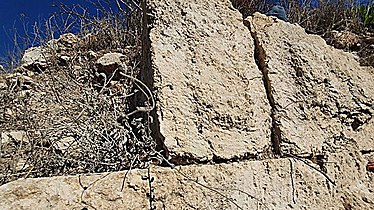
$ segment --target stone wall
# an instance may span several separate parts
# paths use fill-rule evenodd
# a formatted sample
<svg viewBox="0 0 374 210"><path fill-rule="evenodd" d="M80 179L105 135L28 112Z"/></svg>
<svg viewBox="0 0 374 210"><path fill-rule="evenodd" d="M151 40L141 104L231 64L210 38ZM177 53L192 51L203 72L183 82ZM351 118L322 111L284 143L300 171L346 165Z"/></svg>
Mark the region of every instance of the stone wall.
<svg viewBox="0 0 374 210"><path fill-rule="evenodd" d="M134 169L130 171L102 174L20 180L0 186L0 206L4 209L119 209L345 209L374 209L374 175L366 166L374 157L374 121L372 117L374 108L374 69L370 67L361 67L352 55L326 45L322 38L308 34L299 26L257 13L244 21L228 0L158 0L149 0L145 20L150 30L149 36L144 35L144 54L148 56L147 70L141 75L146 84L151 85L157 100L157 109L154 115L154 132L160 147L165 150L165 166L151 166L149 170Z"/></svg>

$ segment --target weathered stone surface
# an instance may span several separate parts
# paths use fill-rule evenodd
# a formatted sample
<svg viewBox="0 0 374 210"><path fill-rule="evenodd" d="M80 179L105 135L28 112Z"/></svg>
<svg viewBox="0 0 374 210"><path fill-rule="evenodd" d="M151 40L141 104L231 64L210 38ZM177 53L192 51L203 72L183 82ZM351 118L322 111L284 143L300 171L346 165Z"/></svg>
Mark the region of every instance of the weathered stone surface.
<svg viewBox="0 0 374 210"><path fill-rule="evenodd" d="M189 160L208 161L214 158L221 159L228 159L246 156L254 156L261 152L270 144L270 110L263 85L261 72L256 66L253 54L254 47L249 30L243 24L240 13L233 9L229 1L196 0L192 1L177 0L173 1L158 1L152 0L151 3L155 18L150 36L154 74L154 85L157 90L158 104L158 119L160 123L160 134L165 138L164 143L172 160L185 161Z"/></svg>
<svg viewBox="0 0 374 210"><path fill-rule="evenodd" d="M152 204L159 209L346 209L347 205L356 209L370 209L374 204L373 184L374 178L373 173L369 174L365 171L365 162L359 154L355 153L348 155L347 150L332 154L331 161L335 162L327 166L328 173L336 183L336 187L327 181L321 174L304 163L290 159L283 159L259 161L252 161L228 164L196 166L186 166L175 169L156 167L150 169L154 181L152 185L154 200ZM147 176L147 170L133 170L127 176L123 190L121 193L121 185L126 172L121 172L88 176L73 176L19 180L0 186L0 204L2 210L19 209L79 209L92 209L151 209L147 195L150 191L148 180L143 178Z"/></svg>
<svg viewBox="0 0 374 210"><path fill-rule="evenodd" d="M5 144L13 140L19 142L27 142L28 140L26 133L27 132L21 131L11 131L9 132L3 132L1 133L0 146L3 144Z"/></svg>
<svg viewBox="0 0 374 210"><path fill-rule="evenodd" d="M301 27L281 21L256 13L254 17L247 18L251 25L251 30L255 32L260 46L264 51L259 57L265 64L272 87L271 92L275 102L275 117L280 126L281 134L281 148L284 152L301 153L310 153L315 150L321 151L323 147L333 147L342 142L354 141L359 145L358 150L374 150L373 126L374 100L374 69L370 67L361 67L351 54L333 48L327 45L321 37L306 34Z"/></svg>
<svg viewBox="0 0 374 210"><path fill-rule="evenodd" d="M47 49L43 47L32 47L28 49L27 49L24 54L22 58L22 67L31 70L39 71L44 69L47 68L48 62L48 58L49 60L51 56Z"/></svg>
<svg viewBox="0 0 374 210"><path fill-rule="evenodd" d="M320 37L306 34L300 27L258 14L245 22L250 24L254 39L242 22L239 14L233 10L228 2L220 0L189 1L185 0L163 1L151 0L154 22L150 36L155 90L157 94L158 118L161 136L172 160L177 163L212 160L217 162L232 159L223 164L182 166L175 169L152 166L149 174L155 179L150 184L148 171L136 169L131 171L103 174L32 179L23 179L0 186L0 209L151 209L150 204L159 209L374 209L374 174L372 170L374 137L373 102L374 97L373 68L359 66L352 55L329 47ZM261 156L270 144L270 133L276 124L280 129L282 155L295 157L291 153L300 155L297 159L289 158L246 160L242 157ZM30 167L23 157L11 163L5 158L0 158L0 165L3 161L15 172ZM56 149L61 151L74 146L75 139L69 136L55 143ZM267 95L264 84L271 84ZM122 192L121 185L125 175L126 181ZM111 85L115 86L117 82L112 80ZM230 163L236 159L241 162ZM254 63L257 59L259 67Z"/></svg>
<svg viewBox="0 0 374 210"><path fill-rule="evenodd" d="M96 64L98 68L99 72L109 73L113 73L115 70L116 69L121 66L124 65L124 60L126 57L126 56L120 53L107 53L105 54L97 60Z"/></svg>
<svg viewBox="0 0 374 210"><path fill-rule="evenodd" d="M68 34L62 34L58 40L58 42L65 46L66 47L72 48L70 47L72 47L80 41L80 39L75 35L71 33L66 33Z"/></svg>

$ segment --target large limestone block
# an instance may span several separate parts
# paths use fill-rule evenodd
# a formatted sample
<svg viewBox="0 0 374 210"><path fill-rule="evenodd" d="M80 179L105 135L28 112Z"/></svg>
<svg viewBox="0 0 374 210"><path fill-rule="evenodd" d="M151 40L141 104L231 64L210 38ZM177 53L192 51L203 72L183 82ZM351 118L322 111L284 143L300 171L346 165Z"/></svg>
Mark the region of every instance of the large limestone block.
<svg viewBox="0 0 374 210"><path fill-rule="evenodd" d="M157 91L158 103L158 120L160 124L160 133L164 138L164 142L172 161L181 162L188 160L207 161L214 159L224 159L239 158L245 156L254 156L263 151L270 143L270 111L262 81L261 71L257 68L254 58L254 45L250 33L241 20L241 14L232 8L231 3L227 0L182 0L168 1L151 0L149 4L152 8L154 21L150 34L152 57L152 63L154 71L154 86Z"/></svg>
<svg viewBox="0 0 374 210"><path fill-rule="evenodd" d="M328 175L335 182L336 186L329 182L318 172L302 162L291 159L283 159L259 161L251 161L227 164L195 166L185 166L174 169L158 167L151 167L150 174L154 181L150 183L153 190L149 188L148 170L132 170L126 177L123 191L121 191L122 182L126 172L120 172L105 174L29 179L23 179L0 186L0 205L2 210L19 209L130 209L150 209L149 192L152 192L152 205L159 209L292 209L345 209L350 206L354 209L370 209L374 204L374 195L372 191L374 175L365 173L365 163L359 153L355 153L348 155L348 151L342 151L331 155L331 161L335 162L327 166Z"/></svg>
<svg viewBox="0 0 374 210"><path fill-rule="evenodd" d="M321 151L324 146L333 147L340 142L348 142L353 141L358 145L358 149L372 151L374 147L374 121L373 117L374 109L374 69L370 67L361 67L352 55L327 45L321 37L305 33L304 28L257 13L246 20L250 22L250 28L257 38L259 43L258 47L264 50L258 57L263 62L271 83L271 91L275 104L275 118L280 127L281 133L281 148L283 152L302 153L309 153L315 150Z"/></svg>

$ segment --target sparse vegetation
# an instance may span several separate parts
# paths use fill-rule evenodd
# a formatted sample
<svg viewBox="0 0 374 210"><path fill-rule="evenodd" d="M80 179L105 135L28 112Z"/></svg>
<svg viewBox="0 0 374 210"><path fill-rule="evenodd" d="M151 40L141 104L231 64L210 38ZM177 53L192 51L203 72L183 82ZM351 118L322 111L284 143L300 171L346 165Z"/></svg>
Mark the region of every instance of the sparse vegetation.
<svg viewBox="0 0 374 210"><path fill-rule="evenodd" d="M297 23L304 28L309 33L317 34L323 37L327 42L327 43L339 48L349 51L356 52L360 59L361 64L374 66L374 47L372 41L374 31L372 5L357 5L357 1L353 0L339 0L335 1L327 0L320 0L318 4L313 0L300 1L298 0L291 0L287 1L279 0L280 4L286 9L290 22ZM256 12L264 13L270 9L273 4L269 4L264 0L232 0L234 6L246 17ZM357 42L352 44L340 44L343 42L349 42L353 40L344 36L348 32L357 37Z"/></svg>
<svg viewBox="0 0 374 210"><path fill-rule="evenodd" d="M108 2L99 1L95 3L97 14L93 15L80 5L71 7L60 5L60 13L52 15L45 23L44 27L34 27L35 37L29 37L23 44L28 45L31 39L41 47L44 65L35 65L24 67L18 65L11 74L0 75L0 82L6 86L0 87L0 133L9 140L0 145L0 185L19 178L116 171L134 167L145 168L152 157L157 157L156 144L151 137L149 112L153 107L152 94L144 84L136 79L142 64L141 52L142 14L137 1L115 1L114 7ZM123 63L111 71L99 71L96 60L108 52L124 54ZM18 131L24 136L20 139L11 135L11 131ZM56 34L66 34L55 40ZM77 35L67 33L75 31Z"/></svg>

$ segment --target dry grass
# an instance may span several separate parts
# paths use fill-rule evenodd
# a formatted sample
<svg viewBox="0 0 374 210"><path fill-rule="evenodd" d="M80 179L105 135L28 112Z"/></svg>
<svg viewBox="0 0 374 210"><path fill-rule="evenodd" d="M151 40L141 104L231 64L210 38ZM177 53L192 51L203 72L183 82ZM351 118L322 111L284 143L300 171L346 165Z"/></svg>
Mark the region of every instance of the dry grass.
<svg viewBox="0 0 374 210"><path fill-rule="evenodd" d="M317 34L323 37L327 43L344 50L349 51L355 51L360 58L360 63L363 65L369 65L374 66L374 49L373 44L369 44L365 41L374 35L370 32L372 26L368 25L364 25L360 11L360 8L354 4L355 0L338 0L334 1L328 0L320 0L317 8L312 4L313 0L306 0L301 4L299 0L290 0L286 1L280 1L282 6L288 11L288 17L291 23L297 23L304 28L305 28L308 33ZM266 3L265 0L232 0L233 6L236 8L246 17L256 12L266 13L271 8L272 4ZM346 34L348 32L355 34L358 40L354 45L351 45L352 38L347 38L347 43L342 43L341 40L337 40L336 32L341 32Z"/></svg>
<svg viewBox="0 0 374 210"><path fill-rule="evenodd" d="M29 69L17 67L13 73L0 75L0 80L7 86L0 89L0 132L5 134L12 131L22 131L25 135L24 139L11 138L0 146L0 185L22 177L42 177L47 176L117 171L135 167L144 167L157 155L156 144L151 136L149 111L153 108L152 94L146 86L136 79L142 62L141 53L141 13L134 3L130 9L123 10L128 2L118 2L122 12L116 12L97 5L100 15L92 16L81 6L68 7L60 4L61 12L52 16L46 23L46 34L39 34L38 38L44 49L47 66L44 70L35 66ZM113 72L99 73L95 61L106 52L119 52L126 55L125 65L118 68ZM63 33L79 30L77 37L70 42L61 40L48 41L56 31ZM146 95L145 101L138 101L141 95ZM58 28L62 22L64 27ZM62 60L65 55L68 59Z"/></svg>

